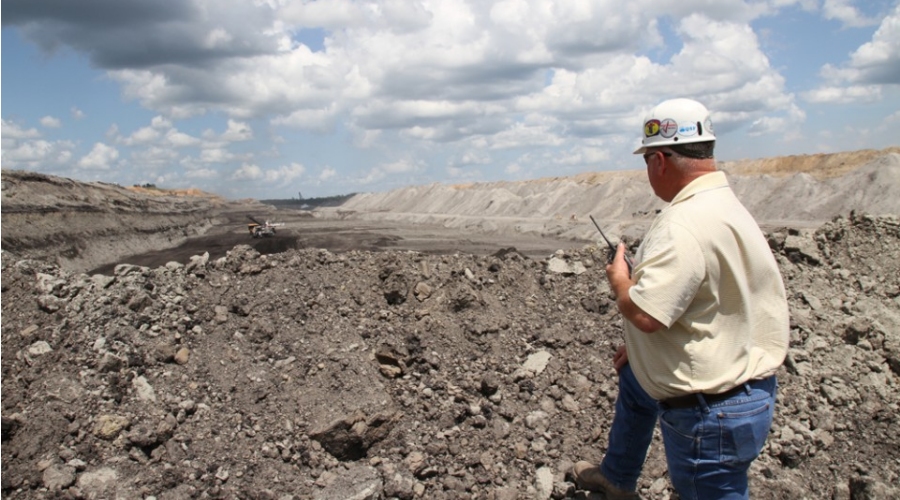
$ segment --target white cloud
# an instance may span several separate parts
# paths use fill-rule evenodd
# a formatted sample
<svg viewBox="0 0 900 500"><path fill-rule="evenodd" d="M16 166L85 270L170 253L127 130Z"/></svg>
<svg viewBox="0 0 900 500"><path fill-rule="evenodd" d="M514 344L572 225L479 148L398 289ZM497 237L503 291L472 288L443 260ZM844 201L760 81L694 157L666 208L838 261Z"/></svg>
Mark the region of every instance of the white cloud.
<svg viewBox="0 0 900 500"><path fill-rule="evenodd" d="M40 119L41 125L46 128L58 128L62 126L61 121L57 118L50 116L45 116Z"/></svg>
<svg viewBox="0 0 900 500"><path fill-rule="evenodd" d="M416 163L407 159L401 160L381 165L381 169L388 174L408 173L417 171L419 168Z"/></svg>
<svg viewBox="0 0 900 500"><path fill-rule="evenodd" d="M88 170L109 170L112 166L113 162L119 158L119 151L115 148L99 142L93 146L91 151L77 162L77 167Z"/></svg>
<svg viewBox="0 0 900 500"><path fill-rule="evenodd" d="M154 168L153 175L175 181L231 177L247 188L311 177L321 183L350 178L341 168L363 172L355 181L380 187L413 179L432 180L448 172L455 177L549 175L580 166L622 164L616 151L632 149L640 116L659 100L676 96L695 97L711 107L719 134L736 130L781 140L807 118L796 97L815 103L870 102L893 95L888 86L900 83L900 5L883 20L872 38L847 57L822 68L823 86L806 93L784 79L791 71L773 67L754 30L759 18L802 9L850 27L866 24L865 5L844 0L636 0L632 1L524 0L475 1L395 0L304 2L281 0L222 0L211 10L205 0L156 0L151 9L146 2L125 2L120 13L133 22L125 32L106 17L4 6L4 22L17 28L32 27L23 35L43 48L68 47L86 56L121 88L123 95L155 113L149 124L110 127L105 143L121 148L122 162L115 148L95 149L76 163L83 168ZM38 143L40 132L3 120L3 158L34 158L74 149L50 142ZM85 114L74 106L69 110L76 120ZM302 158L305 163L284 163L285 159ZM479 172L478 165L498 165Z"/></svg>
<svg viewBox="0 0 900 500"><path fill-rule="evenodd" d="M874 34L872 40L862 45L852 55L849 63L850 69L847 73L839 73L838 76L852 82L886 84L900 84L900 4L898 4L892 13L884 18L881 24Z"/></svg>
<svg viewBox="0 0 900 500"><path fill-rule="evenodd" d="M173 126L172 122L166 118L162 116L156 116L151 119L151 127L158 130L166 130L172 128Z"/></svg>
<svg viewBox="0 0 900 500"><path fill-rule="evenodd" d="M510 163L512 164L508 164L504 169L504 172L508 174L518 174L522 169L521 165L514 163Z"/></svg>
<svg viewBox="0 0 900 500"><path fill-rule="evenodd" d="M50 141L42 139L39 131L34 128L24 129L17 123L3 119L0 128L0 136L2 136L2 164L4 168L40 168L46 171L54 171L70 161L76 144L68 140Z"/></svg>
<svg viewBox="0 0 900 500"><path fill-rule="evenodd" d="M850 55L849 61L842 65L827 64L823 66L820 72L825 82L821 87L805 92L803 97L812 102L823 103L827 102L842 103L874 102L882 99L882 85L900 85L900 3L891 14L885 17L873 35L872 40L862 45Z"/></svg>
<svg viewBox="0 0 900 500"><path fill-rule="evenodd" d="M319 109L300 109L293 112L286 116L278 116L272 120L273 125L286 125L314 132L326 133L334 129L338 114L338 110L335 103L330 103L327 107Z"/></svg>
<svg viewBox="0 0 900 500"><path fill-rule="evenodd" d="M178 131L173 128L166 133L165 138L166 142L173 147L177 148L181 148L200 145L201 143L200 139Z"/></svg>
<svg viewBox="0 0 900 500"><path fill-rule="evenodd" d="M150 143L156 141L160 136L160 132L156 129L152 127L144 127L139 129L126 138L122 139L123 143L129 146L133 146Z"/></svg>
<svg viewBox="0 0 900 500"><path fill-rule="evenodd" d="M205 168L199 168L186 171L184 175L188 178L195 179L214 179L219 177L219 173L217 170Z"/></svg>
<svg viewBox="0 0 900 500"><path fill-rule="evenodd" d="M199 161L203 163L226 163L236 159L235 155L223 148L209 148L201 151Z"/></svg>
<svg viewBox="0 0 900 500"><path fill-rule="evenodd" d="M362 185L370 185L379 182L386 177L385 173L382 169L378 168L372 168L363 176L355 179L355 183Z"/></svg>
<svg viewBox="0 0 900 500"><path fill-rule="evenodd" d="M254 164L244 164L234 172L231 177L232 180L242 181L251 180L258 180L263 178L265 174L261 168Z"/></svg>
<svg viewBox="0 0 900 500"><path fill-rule="evenodd" d="M155 168L165 167L176 163L179 157L178 153L170 148L154 146L131 152L131 163L140 168L150 167Z"/></svg>
<svg viewBox="0 0 900 500"><path fill-rule="evenodd" d="M335 177L337 174L336 168L328 167L323 168L318 177L319 181L327 181Z"/></svg>
<svg viewBox="0 0 900 500"><path fill-rule="evenodd" d="M0 128L0 133L4 138L25 139L37 138L42 135L34 128L28 129L24 129L16 123L2 118L2 128Z"/></svg>
<svg viewBox="0 0 900 500"><path fill-rule="evenodd" d="M815 103L838 103L843 104L867 102L877 102L882 96L880 87L876 86L867 86L853 85L855 86L841 87L836 86L822 87L804 93L803 96L807 101Z"/></svg>
<svg viewBox="0 0 900 500"><path fill-rule="evenodd" d="M246 141L253 138L253 132L251 127L245 123L229 119L227 122L227 129L220 137L221 140L228 142Z"/></svg>
<svg viewBox="0 0 900 500"><path fill-rule="evenodd" d="M11 138L3 137L2 161L4 168L36 167L61 166L68 162L71 158L75 144L69 141L61 141L33 140L21 141Z"/></svg>
<svg viewBox="0 0 900 500"><path fill-rule="evenodd" d="M856 7L852 5L852 0L825 0L822 9L823 16L827 19L840 21L845 27L862 27L877 24L877 20L873 18L868 18L861 14Z"/></svg>
<svg viewBox="0 0 900 500"><path fill-rule="evenodd" d="M276 169L266 170L264 173L265 182L276 183L289 183L300 177L304 174L306 169L302 164L294 162L288 165L282 166Z"/></svg>
<svg viewBox="0 0 900 500"><path fill-rule="evenodd" d="M484 151L473 149L467 149L459 159L457 163L459 165L481 165L490 163L491 159L490 155Z"/></svg>

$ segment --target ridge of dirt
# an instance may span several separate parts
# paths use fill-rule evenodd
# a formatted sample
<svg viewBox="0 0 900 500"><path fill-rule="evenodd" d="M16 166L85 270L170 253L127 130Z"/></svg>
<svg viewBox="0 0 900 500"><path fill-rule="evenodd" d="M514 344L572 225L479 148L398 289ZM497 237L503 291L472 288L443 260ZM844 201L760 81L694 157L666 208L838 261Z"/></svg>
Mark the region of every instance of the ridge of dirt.
<svg viewBox="0 0 900 500"><path fill-rule="evenodd" d="M195 190L173 191L119 186L101 182L86 183L49 175L24 171L2 170L2 246L4 250L49 260L68 270L83 271L118 261L125 256L176 247L193 237L204 235L234 209L264 214L268 209L257 202L229 202L217 196Z"/></svg>
<svg viewBox="0 0 900 500"><path fill-rule="evenodd" d="M588 216L593 215L610 235L617 237L636 237L643 233L655 213L666 205L653 195L643 171L591 172L571 177L546 178L533 181L480 183L476 184L411 186L380 193L360 193L335 210L318 210L322 217L351 217L372 221L390 221L395 223L426 224L499 234L530 233L563 239L594 240L598 234ZM900 214L900 148L895 148L722 163L719 169L725 172L735 192L761 225L770 229L779 226L814 228L837 216L854 210L874 214Z"/></svg>
<svg viewBox="0 0 900 500"><path fill-rule="evenodd" d="M242 244L215 261L204 255L154 268L122 264L110 275L70 273L53 264L2 252L2 496L9 499L91 498L404 499L599 498L576 491L566 472L575 460L601 458L617 392L611 357L622 327L603 274L604 252L590 245L531 260L510 247L488 255L432 255L406 251L367 252L302 249L264 256ZM900 331L900 218L853 214L831 220L815 231L777 230L767 236L786 281L791 312L791 349L779 376L780 385L775 422L764 451L751 470L752 498L897 498L900 478ZM661 443L657 435L638 487L645 499L672 499Z"/></svg>
<svg viewBox="0 0 900 500"><path fill-rule="evenodd" d="M776 176L786 176L801 173L806 173L818 180L823 180L846 175L879 158L891 154L900 154L900 147L895 146L877 150L871 149L841 152L804 155L793 155L777 157L754 159L748 159L720 162L720 168L736 175L747 176L767 175Z"/></svg>

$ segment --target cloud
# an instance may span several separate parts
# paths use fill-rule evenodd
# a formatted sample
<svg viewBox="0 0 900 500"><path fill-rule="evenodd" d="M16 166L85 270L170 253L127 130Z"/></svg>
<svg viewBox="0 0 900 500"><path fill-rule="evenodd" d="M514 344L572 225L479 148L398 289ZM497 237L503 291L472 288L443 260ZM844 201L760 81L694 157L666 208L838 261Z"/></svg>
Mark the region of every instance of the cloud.
<svg viewBox="0 0 900 500"><path fill-rule="evenodd" d="M805 94L786 85L782 68L773 67L756 34L754 20L798 7L852 27L868 21L861 8L842 0L723 0L558 2L546 0L354 1L219 0L213 9L207 0L81 0L76 8L67 0L4 0L2 21L48 52L70 47L120 86L124 98L155 112L151 122L112 128L103 143L121 148L121 158L95 148L76 165L152 168L154 175L172 180L232 178L243 188L301 179L338 184L338 161L358 161L356 182L384 187L393 182L435 178L448 170L453 176L497 176L505 167L507 175L551 175L569 168L619 162L616 151L633 149L639 117L658 101L677 96L696 97L712 109L718 133L742 129L753 135L772 135L781 140L807 118L797 102L798 95L810 102L857 102L885 97L885 86L900 83L900 6L884 19L870 42L862 45L843 62L822 67L823 86ZM28 140L41 140L37 130L4 122L4 159ZM30 143L27 158L53 148ZM330 157L334 143L356 149ZM296 156L296 148L309 147L308 156ZM332 136L309 139L305 132ZM72 118L85 116L73 106ZM284 162L301 157L306 164Z"/></svg>
<svg viewBox="0 0 900 500"><path fill-rule="evenodd" d="M517 174L521 172L522 168L519 164L515 163L511 163L504 167L504 172L508 174L513 174L513 175Z"/></svg>
<svg viewBox="0 0 900 500"><path fill-rule="evenodd" d="M175 148L182 148L201 145L200 139L194 137L184 133L180 132L175 129L171 129L165 133L165 140L167 144Z"/></svg>
<svg viewBox="0 0 900 500"><path fill-rule="evenodd" d="M302 164L294 162L288 165L282 166L276 169L266 170L264 173L265 182L276 184L285 184L290 183L299 178L305 173L306 169Z"/></svg>
<svg viewBox="0 0 900 500"><path fill-rule="evenodd" d="M81 110L78 108L73 106L70 110L71 115L73 119L79 120L84 118L85 117L85 113Z"/></svg>
<svg viewBox="0 0 900 500"><path fill-rule="evenodd" d="M112 168L112 164L119 158L119 151L115 148L99 142L93 146L91 151L77 162L77 166L82 169L89 170L108 170Z"/></svg>
<svg viewBox="0 0 900 500"><path fill-rule="evenodd" d="M40 168L46 171L55 172L71 160L76 144L69 140L51 141L42 139L39 131L34 128L26 129L14 122L3 119L0 128L0 136L2 136L2 164L4 168Z"/></svg>
<svg viewBox="0 0 900 500"><path fill-rule="evenodd" d="M227 122L227 129L220 137L221 140L228 142L233 142L246 141L253 138L253 132L251 127L245 123L244 123L229 119Z"/></svg>
<svg viewBox="0 0 900 500"><path fill-rule="evenodd" d="M375 146L374 138L430 142L479 141L493 148L510 148L530 144L553 148L565 141L616 133L663 93L650 94L644 90L655 82L667 81L673 93L712 97L725 103L758 80L777 81L747 21L766 10L737 1L664 3L603 1L591 3L508 0L496 2L409 2L390 0L374 3L349 1L301 2L222 0L216 9L207 9L201 0L161 0L157 2L121 2L113 0L85 0L84 12L61 0L49 0L39 9L26 0L5 1L3 23L19 26L27 38L47 49L65 45L89 55L93 63L122 85L124 96L175 120L220 111L231 118L218 140L228 142L252 140L253 131L245 120L265 116L274 125L325 134L341 128L352 130L358 147ZM655 17L669 15L674 19L682 45L670 61L652 61L640 53L667 45ZM745 100L761 105L757 113L771 112L789 98L778 85L766 87L775 98ZM314 50L299 41L297 33L306 29L323 30L323 50ZM134 144L158 141L146 130L129 137ZM527 115L542 115L538 123L525 123ZM107 10L111 19L87 14ZM690 14L701 9L708 15Z"/></svg>
<svg viewBox="0 0 900 500"><path fill-rule="evenodd" d="M3 24L21 26L24 36L48 52L63 46L70 46L88 55L95 66L108 69L145 68L169 64L189 66L203 66L210 62L232 57L244 57L271 52L277 47L278 37L262 28L270 26L274 21L272 8L260 8L242 0L217 0L214 10L197 0L148 0L132 1L110 0L80 0L76 5L67 0L46 0L39 3L28 0L3 0Z"/></svg>
<svg viewBox="0 0 900 500"><path fill-rule="evenodd" d="M38 140L18 141L11 138L3 137L2 161L4 168L39 167L43 168L61 166L67 163L71 158L75 144L69 141L56 141ZM47 170L53 171L53 168Z"/></svg>
<svg viewBox="0 0 900 500"><path fill-rule="evenodd" d="M61 127L61 121L57 118L50 116L45 116L40 119L41 125L46 128L57 128Z"/></svg>
<svg viewBox="0 0 900 500"><path fill-rule="evenodd" d="M337 175L336 169L329 167L324 167L318 176L319 181L325 181L329 180Z"/></svg>
<svg viewBox="0 0 900 500"><path fill-rule="evenodd" d="M417 171L421 167L416 162L406 159L381 165L381 170L388 174L408 173Z"/></svg>
<svg viewBox="0 0 900 500"><path fill-rule="evenodd" d="M831 102L840 104L879 101L882 97L882 85L900 85L900 3L884 18L870 41L865 43L850 55L850 59L842 65L825 64L820 72L824 82L820 87L806 92L802 95L807 101L819 103Z"/></svg>
<svg viewBox="0 0 900 500"><path fill-rule="evenodd" d="M6 138L21 139L31 139L41 137L40 132L33 128L29 129L23 129L20 125L2 118L2 128L0 128L0 132L5 140Z"/></svg>
<svg viewBox="0 0 900 500"><path fill-rule="evenodd" d="M130 146L145 144L155 141L160 137L160 132L156 129L152 127L144 127L139 129L126 138L122 139L123 144Z"/></svg>
<svg viewBox="0 0 900 500"><path fill-rule="evenodd" d="M804 100L814 103L836 103L843 104L869 102L876 102L882 98L881 88L877 86L863 86L855 85L853 86L844 87L834 86L822 87L803 93Z"/></svg>
<svg viewBox="0 0 900 500"><path fill-rule="evenodd" d="M264 172L260 167L254 164L244 164L234 172L231 177L232 180L244 181L249 180L258 180L264 178Z"/></svg>
<svg viewBox="0 0 900 500"><path fill-rule="evenodd" d="M852 0L825 0L821 10L824 18L831 20L836 20L840 22L846 27L861 27L873 25L878 23L877 19L863 16L852 4Z"/></svg>
<svg viewBox="0 0 900 500"><path fill-rule="evenodd" d="M847 68L843 70L835 70L827 66L823 70L824 76L859 83L886 84L900 84L900 4L898 4L892 13L884 18L879 27L874 34L872 40L859 47L851 56Z"/></svg>
<svg viewBox="0 0 900 500"><path fill-rule="evenodd" d="M156 146L152 146L147 148L142 149L132 152L130 156L133 165L145 168L155 168L153 169L163 168L176 163L179 157L178 153L170 148Z"/></svg>

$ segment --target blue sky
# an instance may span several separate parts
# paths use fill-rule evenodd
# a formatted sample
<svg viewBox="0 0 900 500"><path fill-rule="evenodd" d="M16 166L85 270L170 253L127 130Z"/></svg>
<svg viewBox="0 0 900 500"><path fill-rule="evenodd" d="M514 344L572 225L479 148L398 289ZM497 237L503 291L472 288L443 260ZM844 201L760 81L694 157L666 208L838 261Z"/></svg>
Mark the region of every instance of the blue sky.
<svg viewBox="0 0 900 500"><path fill-rule="evenodd" d="M900 0L596 0L470 0L321 0L317 2L282 0L2 0L2 167L126 185L150 183L169 188L195 187L231 198L292 198L387 190L409 185L523 180L593 171L642 168L641 158L630 154L639 143L641 118L654 104L671 97L692 97L709 106L718 135L717 156L723 160L881 148L900 144Z"/></svg>

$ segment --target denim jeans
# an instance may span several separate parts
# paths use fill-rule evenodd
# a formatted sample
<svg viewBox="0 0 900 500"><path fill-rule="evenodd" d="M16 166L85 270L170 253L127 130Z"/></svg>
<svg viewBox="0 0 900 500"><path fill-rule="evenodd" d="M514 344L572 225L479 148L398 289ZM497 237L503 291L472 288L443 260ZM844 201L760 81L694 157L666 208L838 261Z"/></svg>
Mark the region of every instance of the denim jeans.
<svg viewBox="0 0 900 500"><path fill-rule="evenodd" d="M777 385L775 377L746 384L747 389L730 398L708 404L700 397L696 407L684 409L670 409L653 399L640 387L629 365L625 365L619 373L619 389L607 453L601 465L602 472L610 482L623 489L634 490L647 454L657 419L660 423L671 482L682 500L703 499L749 499L747 473L751 463L761 451L772 423Z"/></svg>

